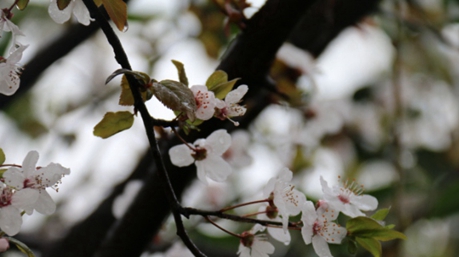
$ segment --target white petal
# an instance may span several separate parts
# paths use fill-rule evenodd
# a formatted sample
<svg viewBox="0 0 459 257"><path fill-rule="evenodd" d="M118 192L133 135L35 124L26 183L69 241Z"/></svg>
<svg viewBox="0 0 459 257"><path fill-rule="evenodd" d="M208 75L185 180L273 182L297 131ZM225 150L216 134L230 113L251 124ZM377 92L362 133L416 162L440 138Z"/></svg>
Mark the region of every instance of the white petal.
<svg viewBox="0 0 459 257"><path fill-rule="evenodd" d="M12 197L12 205L18 208L18 209L25 210L29 215L33 213L33 210L35 205L39 198L39 191L35 189L30 188L26 188L16 192Z"/></svg>
<svg viewBox="0 0 459 257"><path fill-rule="evenodd" d="M5 179L4 183L16 189L22 189L24 184L24 181L26 178L23 173L22 170L16 167L11 167L3 174L3 178Z"/></svg>
<svg viewBox="0 0 459 257"><path fill-rule="evenodd" d="M39 155L37 151L30 151L25 158L22 165L23 172L25 177L28 178L33 175L36 169L36 165L39 157Z"/></svg>
<svg viewBox="0 0 459 257"><path fill-rule="evenodd" d="M84 4L82 0L75 0L75 4L74 6L73 13L77 19L79 23L80 23L87 26L88 25L90 24L91 18L88 10Z"/></svg>
<svg viewBox="0 0 459 257"><path fill-rule="evenodd" d="M302 211L302 215L301 219L304 225L312 226L318 217L314 205L311 201L306 201L303 205L301 209Z"/></svg>
<svg viewBox="0 0 459 257"><path fill-rule="evenodd" d="M359 195L361 196L356 196L351 198L351 203L357 206L360 210L367 211L375 210L377 208L378 204L378 200L374 197L370 195Z"/></svg>
<svg viewBox="0 0 459 257"><path fill-rule="evenodd" d="M58 8L56 0L52 0L48 9L48 12L51 18L57 23L61 24L69 20L71 16L72 11L74 7L74 1L70 1L69 5L63 10L62 11Z"/></svg>
<svg viewBox="0 0 459 257"><path fill-rule="evenodd" d="M56 206L53 200L50 195L45 191L47 190L41 190L39 196L38 200L35 206L36 211L37 211L42 214L46 215L50 215L54 213L56 209Z"/></svg>
<svg viewBox="0 0 459 257"><path fill-rule="evenodd" d="M173 147L169 149L169 154L171 161L175 166L182 167L188 166L194 162L194 158L192 156L193 151L188 147L184 144L180 145L178 145Z"/></svg>
<svg viewBox="0 0 459 257"><path fill-rule="evenodd" d="M312 225L304 224L303 223L303 227L301 229L301 233L304 241L306 245L310 244L312 242L312 238L314 233L313 232L313 227Z"/></svg>
<svg viewBox="0 0 459 257"><path fill-rule="evenodd" d="M204 163L201 161L196 161L195 164L197 168L197 175L198 179L204 183L206 185L208 185L208 183L206 175L206 171Z"/></svg>
<svg viewBox="0 0 459 257"><path fill-rule="evenodd" d="M267 230L268 232L274 239L287 245L290 243L291 239L291 237L289 231L285 231L281 228L268 227Z"/></svg>
<svg viewBox="0 0 459 257"><path fill-rule="evenodd" d="M210 152L216 155L221 156L231 145L231 138L230 134L228 134L226 130L222 129L215 131L207 137L206 141L205 142L205 148L209 150L208 153Z"/></svg>
<svg viewBox="0 0 459 257"><path fill-rule="evenodd" d="M38 170L39 173L41 177L41 184L46 187L49 187L54 185L65 175L69 175L70 173L70 169L64 167L59 164L53 163L51 163L45 167Z"/></svg>
<svg viewBox="0 0 459 257"><path fill-rule="evenodd" d="M199 162L203 164L204 172L206 176L213 180L218 182L222 182L226 180L228 176L232 173L232 169L230 165L220 157L212 154L208 154L207 158L201 161L197 161L196 163L198 163Z"/></svg>
<svg viewBox="0 0 459 257"><path fill-rule="evenodd" d="M270 194L274 191L276 182L278 180L275 178L271 178L268 182L266 186L264 187L263 192L263 197L267 197L266 198L270 196Z"/></svg>
<svg viewBox="0 0 459 257"><path fill-rule="evenodd" d="M356 217L361 216L365 216L365 214L360 211L357 207L357 206L350 204L344 204L343 206L344 208L340 210L343 213L348 216L353 218Z"/></svg>
<svg viewBox="0 0 459 257"><path fill-rule="evenodd" d="M342 227L335 223L328 223L327 226L327 231L329 234L325 239L328 243L335 244L341 244L341 241L345 238L347 234L347 230L343 227Z"/></svg>
<svg viewBox="0 0 459 257"><path fill-rule="evenodd" d="M14 49L11 53L9 57L7 59L7 63L11 66L13 67L21 60L23 53L28 46L29 45L20 45L19 47L15 48Z"/></svg>
<svg viewBox="0 0 459 257"><path fill-rule="evenodd" d="M18 76L15 76L10 74L11 70L6 63L0 63L0 92L1 94L9 96L14 94L17 90L18 89L20 84L20 80Z"/></svg>
<svg viewBox="0 0 459 257"><path fill-rule="evenodd" d="M238 103L247 92L248 90L248 86L246 85L240 85L237 89L233 90L227 94L225 98L225 102L229 104L233 104Z"/></svg>
<svg viewBox="0 0 459 257"><path fill-rule="evenodd" d="M265 241L256 240L256 237L251 248L251 257L268 257L268 254L272 254L273 253L275 249L273 245L269 242Z"/></svg>
<svg viewBox="0 0 459 257"><path fill-rule="evenodd" d="M314 237L313 235L312 241L313 247L315 251L319 257L332 257L329 247L325 239L317 235L315 235Z"/></svg>
<svg viewBox="0 0 459 257"><path fill-rule="evenodd" d="M240 242L239 247L237 254L239 254L239 257L251 257L250 253L250 251L251 253L250 248L249 248L245 246L241 243Z"/></svg>
<svg viewBox="0 0 459 257"><path fill-rule="evenodd" d="M324 180L322 176L321 175L320 180L321 183L323 194L324 192L325 196L329 196L333 195L333 191L332 190L328 185L327 181ZM324 198L327 200L329 200L326 197Z"/></svg>
<svg viewBox="0 0 459 257"><path fill-rule="evenodd" d="M20 230L22 223L22 218L20 214L20 211L15 207L11 205L10 206L2 207L0 210L0 227L2 231L3 231L10 236L13 236L17 234Z"/></svg>

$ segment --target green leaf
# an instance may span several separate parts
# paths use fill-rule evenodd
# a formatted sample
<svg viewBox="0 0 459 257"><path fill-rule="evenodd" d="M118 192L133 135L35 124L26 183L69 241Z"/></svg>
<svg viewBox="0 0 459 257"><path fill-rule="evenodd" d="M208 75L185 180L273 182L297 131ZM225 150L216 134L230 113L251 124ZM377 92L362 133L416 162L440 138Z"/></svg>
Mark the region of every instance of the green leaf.
<svg viewBox="0 0 459 257"><path fill-rule="evenodd" d="M365 230L378 229L383 228L383 226L373 219L367 217L361 216L362 217L358 217L348 220L346 224L346 228L350 234L354 235L353 234L359 231Z"/></svg>
<svg viewBox="0 0 459 257"><path fill-rule="evenodd" d="M196 101L192 92L189 88L180 82L171 80L163 80L159 82L153 82L152 89L153 87L153 93L159 101L163 103L167 107L174 111L185 112L192 123L195 119L195 112L197 108Z"/></svg>
<svg viewBox="0 0 459 257"><path fill-rule="evenodd" d="M371 253L374 257L380 257L382 253L381 243L378 241L374 239L370 238L362 238L359 237L355 238L356 242Z"/></svg>
<svg viewBox="0 0 459 257"><path fill-rule="evenodd" d="M121 87L121 92L119 102L120 105L125 106L133 106L135 102L132 92L130 88L129 83L125 75L123 75L122 80L120 85ZM144 102L150 99L151 99L152 95L150 91L148 90L146 91L140 92L142 98Z"/></svg>
<svg viewBox="0 0 459 257"><path fill-rule="evenodd" d="M103 118L94 128L93 134L104 139L109 137L117 133L130 128L134 122L134 118L133 114L127 111L121 111L116 113L110 112L106 113Z"/></svg>
<svg viewBox="0 0 459 257"><path fill-rule="evenodd" d="M218 70L216 71L210 75L206 82L206 87L209 88L207 89L212 91L212 88L220 84L224 83L228 81L228 78L227 73L221 70Z"/></svg>
<svg viewBox="0 0 459 257"><path fill-rule="evenodd" d="M360 237L373 238L380 241L387 241L397 239L401 239L405 240L407 238L406 237L403 233L383 227L383 228L379 229L363 230L361 230L352 234L353 236Z"/></svg>
<svg viewBox="0 0 459 257"><path fill-rule="evenodd" d="M0 165L1 165L5 162L6 158L6 157L2 148L0 148Z"/></svg>
<svg viewBox="0 0 459 257"><path fill-rule="evenodd" d="M71 0L58 0L57 3L58 9L62 11L63 10L70 4Z"/></svg>
<svg viewBox="0 0 459 257"><path fill-rule="evenodd" d="M32 251L27 245L20 241L14 238L10 237L4 236L8 241L15 244L18 249L29 257L35 257L34 253Z"/></svg>
<svg viewBox="0 0 459 257"><path fill-rule="evenodd" d="M233 80L223 83L213 87L211 91L213 91L215 95L215 97L221 100L225 98L227 94L231 91L238 79L233 79Z"/></svg>
<svg viewBox="0 0 459 257"><path fill-rule="evenodd" d="M180 82L187 86L189 85L188 79L186 75L183 63L180 62L175 60L172 60L172 62L175 66L177 68L179 79Z"/></svg>
<svg viewBox="0 0 459 257"><path fill-rule="evenodd" d="M127 7L126 3L122 0L102 0L103 5L105 8L110 18L115 24L119 31L124 31L127 27Z"/></svg>
<svg viewBox="0 0 459 257"><path fill-rule="evenodd" d="M0 169L0 177L3 177L3 174L8 170L6 169Z"/></svg>
<svg viewBox="0 0 459 257"><path fill-rule="evenodd" d="M370 217L373 218L373 219L381 221L385 219L388 214L390 210L390 208L384 208L379 210Z"/></svg>
<svg viewBox="0 0 459 257"><path fill-rule="evenodd" d="M18 9L22 11L23 10L26 8L29 2L29 0L19 0L16 4L16 5L18 8Z"/></svg>
<svg viewBox="0 0 459 257"><path fill-rule="evenodd" d="M357 251L358 247L357 249L357 243L353 240L349 240L348 245L348 252L353 255L355 255Z"/></svg>

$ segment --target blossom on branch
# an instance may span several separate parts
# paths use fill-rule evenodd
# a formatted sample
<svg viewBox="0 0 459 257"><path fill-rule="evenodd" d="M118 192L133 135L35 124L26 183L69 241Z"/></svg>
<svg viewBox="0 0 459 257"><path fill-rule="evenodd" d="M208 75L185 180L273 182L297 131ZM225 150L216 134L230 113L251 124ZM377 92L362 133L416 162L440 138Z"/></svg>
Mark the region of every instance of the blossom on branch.
<svg viewBox="0 0 459 257"><path fill-rule="evenodd" d="M267 257L274 252L275 248L271 243L267 241L267 238L265 234L255 234L264 229L260 224L256 224L250 231L246 231L241 234L241 238L238 253L240 257Z"/></svg>
<svg viewBox="0 0 459 257"><path fill-rule="evenodd" d="M169 154L171 161L175 166L182 167L189 166L194 162L197 167L197 177L207 185L207 177L215 181L220 182L225 181L227 177L231 174L232 170L231 166L222 158L223 153L231 146L231 136L223 129L215 131L205 139L197 139L192 146L185 144L175 146L169 149Z"/></svg>
<svg viewBox="0 0 459 257"><path fill-rule="evenodd" d="M288 224L289 216L293 216L297 215L301 212L301 208L306 199L305 195L294 188L294 186L290 182L293 177L293 173L288 168L284 168L278 177L270 179L267 185L264 189L264 196L272 199L272 203L277 207L279 213L282 217L282 221L284 230L286 232Z"/></svg>
<svg viewBox="0 0 459 257"><path fill-rule="evenodd" d="M15 190L13 200L15 197L17 201L21 203L20 208L30 215L35 210L42 214L49 215L55 213L56 206L51 197L45 189L49 187L57 191L58 190L57 186L63 176L70 174L70 170L59 165L61 164L51 163L44 167L37 168L36 165L39 156L37 151L30 151L25 158L21 168L15 167L9 168L3 175L4 183Z"/></svg>
<svg viewBox="0 0 459 257"><path fill-rule="evenodd" d="M19 77L21 73L22 68L18 64L18 63L22 57L23 52L29 45L24 45L18 44L11 52L8 58L0 57L0 93L6 95L11 95L15 93L19 87L20 83L20 79Z"/></svg>
<svg viewBox="0 0 459 257"><path fill-rule="evenodd" d="M316 211L312 202L306 201L302 207L302 215L301 219L303 223L303 227L301 228L301 232L303 239L306 244L312 243L315 251L319 257L332 257L328 244L340 244L342 240L347 234L347 230L339 225L331 221L336 219L339 213L332 209L324 209L319 206L319 210Z"/></svg>
<svg viewBox="0 0 459 257"><path fill-rule="evenodd" d="M195 85L190 88L191 92L192 91L195 98L197 109L195 112L196 117L201 120L208 120L212 118L215 112L215 108L217 103L215 97L214 92L210 91L209 92L207 86Z"/></svg>
<svg viewBox="0 0 459 257"><path fill-rule="evenodd" d="M361 211L369 211L377 209L378 202L376 198L370 195L362 195L363 187L358 185L354 182L350 183L345 182L343 186L334 185L333 188L329 187L327 182L321 177L320 179L324 195L324 199L327 201L331 208L341 212L350 217L365 216L365 214Z"/></svg>
<svg viewBox="0 0 459 257"><path fill-rule="evenodd" d="M247 93L248 89L248 85L240 85L237 89L233 90L227 94L224 101L222 100L216 99L217 103L216 108L216 112L215 116L220 119L223 120L227 119L231 120L232 117L236 117L243 116L246 111L245 107L238 104L241 100L243 96ZM233 121L233 122L237 127L240 123Z"/></svg>
<svg viewBox="0 0 459 257"><path fill-rule="evenodd" d="M16 41L16 36L20 35L24 36L24 35L14 23L10 21L12 14L8 9L3 9L2 11L1 9L0 24L0 39L4 31L10 32L12 33L13 45L15 45L19 42Z"/></svg>
<svg viewBox="0 0 459 257"><path fill-rule="evenodd" d="M269 226L268 228L267 226L267 231L271 237L278 241L283 243L286 245L290 244L291 238L291 236L289 230L284 230L283 228L273 227ZM266 205L260 207L259 212L260 214L256 215L259 220L267 220L279 222L282 222L282 219L279 217L277 209L269 205L264 206Z"/></svg>
<svg viewBox="0 0 459 257"><path fill-rule="evenodd" d="M67 7L66 6L63 10L59 10L57 0L51 0L48 10L50 17L57 23L61 24L69 20L72 14L77 18L78 22L86 26L90 24L91 18L88 10L84 4L82 0L71 0Z"/></svg>

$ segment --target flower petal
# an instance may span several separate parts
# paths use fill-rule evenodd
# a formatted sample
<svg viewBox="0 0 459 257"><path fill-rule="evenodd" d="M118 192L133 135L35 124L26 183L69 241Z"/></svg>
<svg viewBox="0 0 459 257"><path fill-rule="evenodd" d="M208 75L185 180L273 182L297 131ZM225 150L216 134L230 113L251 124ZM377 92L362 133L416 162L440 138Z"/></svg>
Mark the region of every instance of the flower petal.
<svg viewBox="0 0 459 257"><path fill-rule="evenodd" d="M193 151L188 147L184 144L182 144L173 147L169 149L169 154L171 161L175 166L182 167L188 166L194 162L194 158L192 156Z"/></svg>
<svg viewBox="0 0 459 257"><path fill-rule="evenodd" d="M20 230L22 223L22 218L19 209L11 205L10 206L2 207L0 210L0 227L2 231L3 231L10 236L13 236L17 234Z"/></svg>
<svg viewBox="0 0 459 257"><path fill-rule="evenodd" d="M204 172L206 176L213 180L218 182L222 182L226 180L228 176L232 173L232 169L230 165L225 161L224 162L223 158L212 154L209 154L206 159L205 159L201 161L197 161L196 163L200 162L203 164Z"/></svg>
<svg viewBox="0 0 459 257"><path fill-rule="evenodd" d="M247 92L248 90L248 86L246 85L240 85L239 87L234 90L230 91L226 96L225 98L225 102L229 104L233 104L238 103Z"/></svg>
<svg viewBox="0 0 459 257"><path fill-rule="evenodd" d="M37 151L30 151L25 158L22 164L22 166L23 172L25 177L28 178L33 175L36 169L36 165L38 161L39 155Z"/></svg>
<svg viewBox="0 0 459 257"><path fill-rule="evenodd" d="M301 219L304 225L312 226L318 217L314 205L311 201L306 201L303 205L301 209L302 210L302 214Z"/></svg>
<svg viewBox="0 0 459 257"><path fill-rule="evenodd" d="M27 214L31 215L33 213L34 207L39 198L39 191L35 189L30 188L26 188L16 192L12 197L12 205L18 208L18 209L25 210Z"/></svg>
<svg viewBox="0 0 459 257"><path fill-rule="evenodd" d="M86 26L90 24L91 20L91 18L88 10L84 4L82 0L74 0L75 4L73 9L73 13L76 18L77 18L78 22Z"/></svg>
<svg viewBox="0 0 459 257"><path fill-rule="evenodd" d="M378 205L378 200L374 197L370 195L359 195L361 196L357 196L351 199L351 202L361 210L366 211L371 211L376 209Z"/></svg>
<svg viewBox="0 0 459 257"><path fill-rule="evenodd" d="M71 15L74 5L74 1L70 1L69 5L63 10L59 10L56 0L52 0L49 6L48 11L49 14L52 19L57 23L62 24L70 19Z"/></svg>
<svg viewBox="0 0 459 257"><path fill-rule="evenodd" d="M37 172L39 172L41 180L41 184L46 187L50 187L54 185L59 182L64 175L69 175L70 173L70 169L64 167L59 164L53 163L51 163L45 167L38 170Z"/></svg>
<svg viewBox="0 0 459 257"><path fill-rule="evenodd" d="M287 245L289 244L291 240L291 236L289 230L285 231L281 228L269 227L267 229L268 232L274 239Z"/></svg>
<svg viewBox="0 0 459 257"><path fill-rule="evenodd" d="M208 136L205 142L205 147L208 151L208 153L212 153L219 156L226 152L231 145L231 136L227 132L225 129L220 129L213 132L213 133Z"/></svg>
<svg viewBox="0 0 459 257"><path fill-rule="evenodd" d="M46 215L50 215L54 213L56 209L56 206L53 200L50 195L45 191L47 190L41 190L39 196L38 200L35 205L35 209L40 213Z"/></svg>
<svg viewBox="0 0 459 257"><path fill-rule="evenodd" d="M9 186L13 187L18 190L23 188L24 182L24 181L26 178L23 173L22 170L16 167L11 167L3 174L3 178L6 180L3 182Z"/></svg>
<svg viewBox="0 0 459 257"><path fill-rule="evenodd" d="M325 239L317 235L315 235L314 237L313 235L312 241L313 247L315 251L319 257L332 257L329 247Z"/></svg>

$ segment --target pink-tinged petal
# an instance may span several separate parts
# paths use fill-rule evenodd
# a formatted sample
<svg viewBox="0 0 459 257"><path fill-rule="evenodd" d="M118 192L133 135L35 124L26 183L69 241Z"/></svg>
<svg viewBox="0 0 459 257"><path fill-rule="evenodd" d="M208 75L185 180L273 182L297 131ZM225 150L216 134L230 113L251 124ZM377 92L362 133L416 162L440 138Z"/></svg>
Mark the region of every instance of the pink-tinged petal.
<svg viewBox="0 0 459 257"><path fill-rule="evenodd" d="M57 23L62 24L70 19L72 11L74 7L74 1L70 1L69 5L63 10L59 10L56 0L52 0L49 6L48 11L49 14L52 19Z"/></svg>
<svg viewBox="0 0 459 257"><path fill-rule="evenodd" d="M301 209L302 211L302 215L301 219L304 225L307 225L311 227L312 229L312 226L318 217L314 205L311 201L306 201L303 205Z"/></svg>
<svg viewBox="0 0 459 257"><path fill-rule="evenodd" d="M314 237L313 235L312 241L313 247L316 253L319 257L332 257L329 247L325 239L317 235L315 235Z"/></svg>
<svg viewBox="0 0 459 257"><path fill-rule="evenodd" d="M212 154L209 154L205 160L195 162L198 163L198 162L203 164L204 172L206 176L213 180L218 182L222 182L226 180L228 176L232 173L232 169L230 165L220 157Z"/></svg>
<svg viewBox="0 0 459 257"><path fill-rule="evenodd" d="M26 156L23 162L22 166L23 172L25 177L28 178L33 175L36 169L36 165L38 161L39 155L37 151L30 151Z"/></svg>
<svg viewBox="0 0 459 257"><path fill-rule="evenodd" d="M65 175L69 175L70 173L70 169L64 167L59 164L53 163L51 163L45 167L38 170L36 171L40 174L41 180L41 184L46 187L50 187L54 185L61 180L61 178Z"/></svg>
<svg viewBox="0 0 459 257"><path fill-rule="evenodd" d="M231 91L227 94L225 98L225 102L229 104L233 104L238 103L247 92L248 90L248 86L246 85L241 85L236 89Z"/></svg>
<svg viewBox="0 0 459 257"><path fill-rule="evenodd" d="M205 148L208 149L208 153L212 153L216 155L220 156L228 150L231 145L231 138L230 134L228 134L226 130L222 129L215 131L207 137L206 141L205 142Z"/></svg>
<svg viewBox="0 0 459 257"><path fill-rule="evenodd" d="M22 217L20 213L20 210L15 207L11 205L1 208L0 209L0 227L2 231L3 231L10 236L13 236L17 234L20 230L22 223Z"/></svg>
<svg viewBox="0 0 459 257"><path fill-rule="evenodd" d="M79 23L80 23L87 26L88 25L90 24L91 20L91 18L88 10L84 4L82 0L75 0L75 4L73 9L73 13L77 19Z"/></svg>
<svg viewBox="0 0 459 257"><path fill-rule="evenodd" d="M188 166L194 162L194 158L192 157L193 151L188 147L184 144L180 145L178 145L173 147L169 149L169 154L171 161L175 166L182 167Z"/></svg>
<svg viewBox="0 0 459 257"><path fill-rule="evenodd" d="M360 210L367 211L371 211L376 209L378 205L378 200L374 197L370 195L359 195L361 196L356 196L351 199L351 203L357 206Z"/></svg>
<svg viewBox="0 0 459 257"><path fill-rule="evenodd" d="M24 184L24 181L26 178L22 172L22 170L16 167L11 167L3 174L3 178L5 179L4 183L19 190L20 189L22 189Z"/></svg>
<svg viewBox="0 0 459 257"><path fill-rule="evenodd" d="M197 109L195 113L197 118L203 120L207 120L213 117L213 116L215 112L215 108L217 104L215 96L213 92L208 90L206 86L202 86L196 85L190 88L190 89L193 93L196 101Z"/></svg>
<svg viewBox="0 0 459 257"><path fill-rule="evenodd" d="M38 200L35 205L35 210L40 213L46 215L50 215L54 213L56 209L56 206L53 200L50 195L45 191L47 190L41 190L39 196Z"/></svg>
<svg viewBox="0 0 459 257"><path fill-rule="evenodd" d="M15 193L12 197L12 205L18 208L19 209L26 211L26 213L30 215L33 213L34 207L39 198L39 191L35 189L30 188L26 188L15 192L17 193Z"/></svg>

